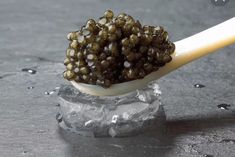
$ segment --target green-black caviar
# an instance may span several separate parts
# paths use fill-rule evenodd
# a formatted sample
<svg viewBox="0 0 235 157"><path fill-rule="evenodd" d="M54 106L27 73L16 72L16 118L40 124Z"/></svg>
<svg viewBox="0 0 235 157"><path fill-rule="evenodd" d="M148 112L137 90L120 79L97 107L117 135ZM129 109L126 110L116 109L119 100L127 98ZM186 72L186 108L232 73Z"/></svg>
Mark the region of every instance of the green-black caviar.
<svg viewBox="0 0 235 157"><path fill-rule="evenodd" d="M73 80L79 83L84 83L98 85L107 88L114 84L143 78L150 73L157 70L172 60L171 54L175 51L175 46L168 38L168 33L160 26L148 26L146 25L142 26L139 21L134 19L132 16L122 13L115 17L113 12L111 10L107 10L101 18L97 22L93 19L89 19L86 23L80 30L68 33L67 37L70 42L69 46L66 52L66 57L63 64L67 67L63 74L64 78L68 80Z"/></svg>

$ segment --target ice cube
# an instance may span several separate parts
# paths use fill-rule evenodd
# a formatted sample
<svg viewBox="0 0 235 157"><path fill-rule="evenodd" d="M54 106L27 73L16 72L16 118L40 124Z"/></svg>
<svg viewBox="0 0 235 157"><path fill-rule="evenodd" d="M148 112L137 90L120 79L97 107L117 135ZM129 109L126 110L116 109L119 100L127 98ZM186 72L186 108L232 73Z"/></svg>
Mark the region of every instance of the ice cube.
<svg viewBox="0 0 235 157"><path fill-rule="evenodd" d="M146 130L150 130L165 121L165 113L162 106L160 101L161 93L157 84L154 82L150 84L145 88L137 90L127 94L118 96L94 96L82 93L76 89L71 85L62 86L59 90L58 94L60 103L60 114L62 114L64 124L65 124L71 129L78 133L83 132L92 132L94 136L109 136L113 137L130 136L135 134L140 133Z"/></svg>

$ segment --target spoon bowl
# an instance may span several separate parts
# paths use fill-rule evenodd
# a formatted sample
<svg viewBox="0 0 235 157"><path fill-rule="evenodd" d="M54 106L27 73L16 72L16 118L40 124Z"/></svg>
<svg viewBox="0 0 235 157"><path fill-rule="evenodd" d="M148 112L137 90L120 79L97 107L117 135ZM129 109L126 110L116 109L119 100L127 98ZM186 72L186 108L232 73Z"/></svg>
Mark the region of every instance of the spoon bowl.
<svg viewBox="0 0 235 157"><path fill-rule="evenodd" d="M74 81L71 81L72 85L79 90L84 93L92 95L101 96L108 96L121 95L132 91L138 89L145 87L149 82L156 80L164 76L170 72L188 63L224 47L235 43L235 30L234 32L235 24L235 17L224 22L206 30L192 36L176 42L174 43L176 48L174 53L172 55L172 61L159 69L159 70L155 71L144 77L144 78L112 85L108 88L104 88L100 86L82 83L78 83Z"/></svg>

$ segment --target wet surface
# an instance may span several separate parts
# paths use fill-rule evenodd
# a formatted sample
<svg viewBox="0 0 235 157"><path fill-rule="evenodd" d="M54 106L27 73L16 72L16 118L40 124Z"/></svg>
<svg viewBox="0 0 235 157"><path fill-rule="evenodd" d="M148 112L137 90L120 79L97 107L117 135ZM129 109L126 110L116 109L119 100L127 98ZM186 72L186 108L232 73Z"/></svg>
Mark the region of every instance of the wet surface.
<svg viewBox="0 0 235 157"><path fill-rule="evenodd" d="M116 13L121 12L126 12L148 25L161 25L166 28L172 41L177 41L228 19L234 16L235 1L230 0L224 6L217 6L211 3L211 0L202 1L194 0L167 1L163 0L156 1L152 0L143 1L139 0L114 1L96 0L72 0L68 1L60 0L45 1L10 0L8 1L0 1L0 22L0 97L1 101L0 108L0 148L1 156L6 157L26 156L33 157L75 157L79 156L86 157L134 157L153 157L157 156L164 157L201 157L205 156L224 157L233 157L235 153L235 146L234 142L235 136L235 88L235 71L234 67L235 45L221 49L214 53L187 65L159 80L160 87L162 92L162 100L166 113L167 121L165 125L150 133L134 137L117 139L109 138L83 138L61 132L58 127L58 123L55 117L58 109L57 91L50 95L44 95L45 91L49 93L62 84L70 84L61 77L64 70L63 61L68 43L66 36L69 31L77 29L77 25L82 25L86 19L93 17L98 18L104 10L110 8ZM232 105L227 109L220 109L216 106L224 103ZM29 68L37 71L35 75L27 71L21 71L22 68ZM193 88L197 82L207 86L204 88ZM36 88L26 89L31 86Z"/></svg>
<svg viewBox="0 0 235 157"><path fill-rule="evenodd" d="M233 140L227 139L220 140L220 137L216 134L212 132L205 130L217 129L220 127L228 127L230 124L227 122L214 117L209 117L206 119L199 119L179 121L170 121L161 127L151 132L147 132L143 134L134 137L124 138L91 138L79 136L70 132L59 129L58 132L61 138L66 141L69 146L69 151L72 153L71 156L78 156L81 154L88 154L91 156L102 156L102 154L110 155L119 154L115 156L132 156L134 153L136 157L149 156L154 156L157 154L161 156L168 156L169 153L178 150L185 150L182 152L178 152L174 155L178 156L182 156L187 154L188 156L209 157L217 156L219 154L214 152L215 155L212 155L210 148L213 144L217 145L222 142L221 149L224 147L229 148L233 148L234 146ZM201 145L207 146L208 150L199 150ZM183 135L187 137L187 141L180 139ZM90 143L86 143L87 140ZM95 151L88 151L93 150Z"/></svg>

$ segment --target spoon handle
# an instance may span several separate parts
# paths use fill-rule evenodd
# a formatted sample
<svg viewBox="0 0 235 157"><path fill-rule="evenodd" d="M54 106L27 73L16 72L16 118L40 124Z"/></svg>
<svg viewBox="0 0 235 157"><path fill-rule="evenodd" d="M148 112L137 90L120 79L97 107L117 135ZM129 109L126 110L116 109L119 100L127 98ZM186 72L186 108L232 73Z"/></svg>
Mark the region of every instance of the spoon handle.
<svg viewBox="0 0 235 157"><path fill-rule="evenodd" d="M176 48L174 53L172 56L173 60L165 66L159 69L160 70L161 70L162 75L157 75L161 76L188 63L199 58L204 56L217 50L224 47L235 43L235 17L234 17L230 19L206 30L189 37L176 42L175 43Z"/></svg>

